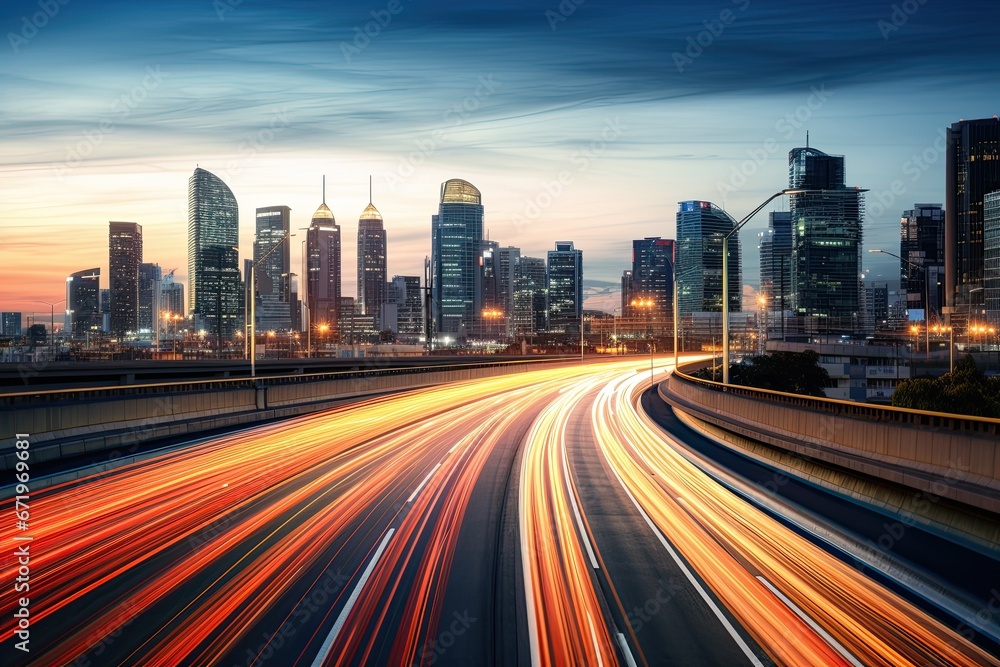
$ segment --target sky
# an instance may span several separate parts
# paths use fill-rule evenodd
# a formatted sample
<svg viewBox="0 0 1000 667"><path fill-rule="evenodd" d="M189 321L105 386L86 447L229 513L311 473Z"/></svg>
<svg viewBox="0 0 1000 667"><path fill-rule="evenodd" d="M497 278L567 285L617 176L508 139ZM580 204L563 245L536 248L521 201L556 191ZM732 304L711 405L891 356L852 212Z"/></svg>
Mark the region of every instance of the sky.
<svg viewBox="0 0 1000 667"><path fill-rule="evenodd" d="M141 3L130 0L7 0L0 11L0 195L0 310L42 311L65 295L65 276L98 265L107 288L108 221L133 221L143 225L145 259L186 280L187 180L197 165L223 178L239 201L241 257L251 257L255 208L280 204L292 207L293 267L299 267L303 230L322 199L321 180L326 175L326 199L343 231L343 293L355 294L357 218L368 202L368 180L388 231L388 275L421 275L442 182L461 177L481 189L489 238L542 258L556 241L571 240L584 252L584 278L593 285L617 282L630 263L631 240L649 236L674 237L677 202L694 199L714 201L738 220L787 183L787 152L806 143L846 159L848 184L868 188L864 246L898 252L900 213L918 202L942 203L944 196L943 128L958 120L1000 114L1000 40L996 40L994 0L904 2L729 0L696 3L571 0L442 3L433 1L172 0ZM766 211L788 207L781 199L749 222L742 233L744 284L758 284L757 233L767 227ZM879 280L898 280L898 267L890 257L865 254L864 265ZM615 307L614 289L604 289L586 307Z"/></svg>

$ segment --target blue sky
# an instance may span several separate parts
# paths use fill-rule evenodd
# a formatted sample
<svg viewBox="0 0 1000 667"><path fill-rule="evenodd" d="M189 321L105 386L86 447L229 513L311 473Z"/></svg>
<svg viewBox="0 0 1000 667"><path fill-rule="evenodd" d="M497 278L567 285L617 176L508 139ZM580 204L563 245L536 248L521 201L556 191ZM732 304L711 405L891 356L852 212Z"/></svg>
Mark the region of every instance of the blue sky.
<svg viewBox="0 0 1000 667"><path fill-rule="evenodd" d="M918 0L900 3L734 0L700 3L557 2L457 3L382 0L338 3L211 0L146 3L47 0L4 3L0 52L0 167L3 177L5 243L0 248L0 305L30 311L32 299L61 299L67 273L107 263L107 221L132 220L144 225L145 258L183 275L186 265L186 182L196 164L219 175L233 188L241 207L241 247L250 252L256 206L291 205L294 226L304 228L320 200L320 177L327 175L327 201L344 231L344 293L353 294L357 218L367 202L369 173L388 230L390 274L420 274L441 181L465 177L482 189L490 237L539 257L558 240L574 240L583 251L586 279L616 281L629 262L631 238L673 235L677 201L707 198L739 218L787 182L787 150L804 144L807 129L814 147L847 157L848 183L869 189L865 248L898 249L898 217L915 202L941 202L945 193L941 129L959 119L1000 114L995 2ZM762 213L743 232L744 283L757 283L756 233L767 225ZM874 274L897 277L891 260L865 256ZM297 266L301 233L295 240L292 266Z"/></svg>

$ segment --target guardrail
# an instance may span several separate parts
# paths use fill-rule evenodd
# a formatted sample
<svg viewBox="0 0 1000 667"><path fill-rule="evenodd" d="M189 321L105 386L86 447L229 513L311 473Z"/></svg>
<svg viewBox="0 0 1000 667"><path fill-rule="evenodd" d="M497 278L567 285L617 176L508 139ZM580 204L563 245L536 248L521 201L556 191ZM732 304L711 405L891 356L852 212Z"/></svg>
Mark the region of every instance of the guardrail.
<svg viewBox="0 0 1000 667"><path fill-rule="evenodd" d="M14 466L15 434L30 433L32 458L36 463L107 450L133 449L139 444L167 437L190 435L210 429L235 427L324 409L348 398L518 372L566 360L557 358L339 371L315 374L203 380L94 388L35 390L0 395L0 470Z"/></svg>
<svg viewBox="0 0 1000 667"><path fill-rule="evenodd" d="M804 457L907 486L933 497L948 497L958 502L1000 513L1000 419L985 418L854 403L842 400L813 397L721 383L694 377L682 371L675 371L660 387L660 396L674 407L730 431Z"/></svg>
<svg viewBox="0 0 1000 667"><path fill-rule="evenodd" d="M905 424L910 426L949 430L978 435L1000 435L1000 419L971 416L886 406L869 405L845 400L808 396L717 382L695 377L679 369L673 375L690 383L697 384L713 391L785 404L789 406L827 414L840 415L873 421ZM691 369L691 364L681 368Z"/></svg>

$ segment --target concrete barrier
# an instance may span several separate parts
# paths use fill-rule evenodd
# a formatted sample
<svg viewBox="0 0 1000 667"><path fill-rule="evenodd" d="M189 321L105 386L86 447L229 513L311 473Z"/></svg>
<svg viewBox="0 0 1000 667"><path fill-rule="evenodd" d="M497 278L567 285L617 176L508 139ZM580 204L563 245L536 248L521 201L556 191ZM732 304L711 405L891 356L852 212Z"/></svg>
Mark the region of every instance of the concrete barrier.
<svg viewBox="0 0 1000 667"><path fill-rule="evenodd" d="M0 469L9 470L15 466L15 443L17 434L30 434L32 463L41 463L80 454L118 450L120 457L135 452L137 445L169 437L192 435L208 430L244 425L326 409L345 399L368 395L527 371L560 359L508 362L480 362L444 367L384 368L306 375L293 375L252 379L214 380L115 387L30 392L0 395Z"/></svg>
<svg viewBox="0 0 1000 667"><path fill-rule="evenodd" d="M820 461L993 512L1000 512L1000 420L867 405L829 399L808 397L711 382L691 377L683 373L675 373L659 386L660 396L671 405L698 418L744 436Z"/></svg>

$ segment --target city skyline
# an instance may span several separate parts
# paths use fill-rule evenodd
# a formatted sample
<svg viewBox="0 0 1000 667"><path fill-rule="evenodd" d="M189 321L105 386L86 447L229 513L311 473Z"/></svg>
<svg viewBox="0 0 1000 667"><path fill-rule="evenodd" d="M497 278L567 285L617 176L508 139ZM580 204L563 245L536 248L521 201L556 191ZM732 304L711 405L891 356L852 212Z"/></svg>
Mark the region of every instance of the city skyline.
<svg viewBox="0 0 1000 667"><path fill-rule="evenodd" d="M20 17L38 9L33 3L13 3L7 24L13 56L0 64L0 74L8 85L9 132L0 160L11 194L1 219L27 280L0 282L0 301L10 310L30 311L34 299L59 299L67 273L82 265L107 268L100 230L110 220L133 220L142 225L152 260L164 267L184 266L184 182L196 164L220 176L240 202L240 258L251 256L253 213L259 206L290 205L293 227L305 227L315 204L317 175L330 178L329 206L341 220L351 220L366 207L364 179L373 174L383 216L392 221L387 275L419 275L431 242L426 222L438 184L450 178L468 179L483 190L489 237L538 257L558 238L571 238L588 253L588 279L617 284L632 238L673 237L677 201L713 200L737 219L785 182L785 154L805 142L805 131L828 152L848 157L849 184L869 188L865 247L895 247L900 214L918 202L945 202L943 130L961 118L988 118L1000 109L1000 94L981 84L977 71L956 68L958 56L996 62L997 49L974 18L988 3L965 3L959 8L923 5L898 26L889 7L732 2L733 20L704 47L689 48L720 14L706 7L580 5L570 14L535 5L453 7L442 25L437 6L406 5L361 49L352 41L380 9L357 3L317 12L314 5L179 3L170 9L99 3L94 13L69 4L22 44ZM864 256L864 266L895 280L895 263L888 257ZM538 45L521 55L504 48L509 39L534 37ZM744 242L766 227L766 210L742 230ZM756 283L757 259L745 252L744 283ZM825 25L821 38L802 26L805 14ZM356 265L353 244L346 244L343 265ZM343 293L356 294L355 276L346 275ZM87 88L72 84L87 67ZM393 102L401 93L410 100L405 111ZM807 47L817 55L796 59L792 54ZM58 73L46 66L54 57L62 63ZM898 101L920 98L920 105L907 107ZM610 221L621 234L606 238ZM121 48L129 57L108 61ZM473 50L465 32L477 34Z"/></svg>

